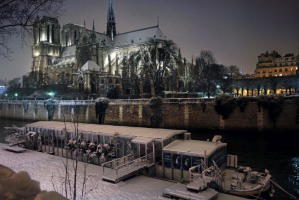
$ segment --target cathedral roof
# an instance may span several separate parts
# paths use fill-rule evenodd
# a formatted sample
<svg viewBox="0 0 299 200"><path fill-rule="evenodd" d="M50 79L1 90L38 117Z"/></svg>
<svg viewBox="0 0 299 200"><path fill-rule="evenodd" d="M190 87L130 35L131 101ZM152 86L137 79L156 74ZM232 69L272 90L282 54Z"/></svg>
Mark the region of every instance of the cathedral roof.
<svg viewBox="0 0 299 200"><path fill-rule="evenodd" d="M106 46L111 46L112 40L111 42L111 38L106 35L102 33L96 32L96 37L99 42L101 42L100 46L101 45ZM105 45L104 44L105 42Z"/></svg>
<svg viewBox="0 0 299 200"><path fill-rule="evenodd" d="M119 47L123 46L139 44L143 43L147 41L151 38L160 39L165 39L166 37L162 32L158 26L152 26L154 27L150 27L146 28L123 33L116 35L113 42L113 46L115 47Z"/></svg>
<svg viewBox="0 0 299 200"><path fill-rule="evenodd" d="M81 67L81 71L100 71L100 67L93 61L88 61Z"/></svg>
<svg viewBox="0 0 299 200"><path fill-rule="evenodd" d="M72 46L70 46L63 48L62 54L62 58L63 57L75 56L76 54L76 46L74 45Z"/></svg>

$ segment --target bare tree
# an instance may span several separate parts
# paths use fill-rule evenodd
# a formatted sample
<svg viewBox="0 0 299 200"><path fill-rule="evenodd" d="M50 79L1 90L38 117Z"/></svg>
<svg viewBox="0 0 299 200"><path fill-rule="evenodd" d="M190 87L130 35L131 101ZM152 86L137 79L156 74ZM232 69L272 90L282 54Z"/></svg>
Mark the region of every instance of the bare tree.
<svg viewBox="0 0 299 200"><path fill-rule="evenodd" d="M240 68L238 66L234 65L231 65L227 67L227 71L231 79L236 78L240 78L242 74L241 75Z"/></svg>
<svg viewBox="0 0 299 200"><path fill-rule="evenodd" d="M9 58L12 52L8 44L9 39L13 36L21 36L23 42L28 33L30 36L32 32L32 26L36 17L39 15L46 15L52 17L58 17L62 10L62 4L65 0L1 0L0 3L0 56L4 57Z"/></svg>
<svg viewBox="0 0 299 200"><path fill-rule="evenodd" d="M195 75L195 81L197 90L207 93L209 99L211 94L211 93L216 90L216 86L221 82L225 73L225 66L223 65L216 64L216 60L214 56L211 51L203 50L205 51L201 51L200 56L196 58L196 62L195 67L197 68L198 74Z"/></svg>

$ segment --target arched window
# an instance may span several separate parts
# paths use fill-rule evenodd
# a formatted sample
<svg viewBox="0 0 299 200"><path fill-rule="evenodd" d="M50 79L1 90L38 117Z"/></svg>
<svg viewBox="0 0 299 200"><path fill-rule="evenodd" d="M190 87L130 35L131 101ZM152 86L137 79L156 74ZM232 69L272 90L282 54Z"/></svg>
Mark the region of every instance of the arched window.
<svg viewBox="0 0 299 200"><path fill-rule="evenodd" d="M51 35L52 39L52 43L55 43L56 42L55 37L55 30L53 29L55 29L53 25L52 26L51 33L52 37Z"/></svg>
<svg viewBox="0 0 299 200"><path fill-rule="evenodd" d="M47 41L50 42L50 24L48 24L47 27Z"/></svg>

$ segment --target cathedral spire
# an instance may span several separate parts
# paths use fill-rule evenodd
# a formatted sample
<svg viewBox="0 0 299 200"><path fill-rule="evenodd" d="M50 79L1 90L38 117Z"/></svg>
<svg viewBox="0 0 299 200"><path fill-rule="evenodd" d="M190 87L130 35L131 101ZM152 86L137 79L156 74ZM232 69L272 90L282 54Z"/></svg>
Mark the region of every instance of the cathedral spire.
<svg viewBox="0 0 299 200"><path fill-rule="evenodd" d="M95 33L95 29L94 18L93 21L93 25L92 29L93 33Z"/></svg>
<svg viewBox="0 0 299 200"><path fill-rule="evenodd" d="M94 18L93 21L93 25L92 30L91 37L93 44L96 40L96 34L95 29Z"/></svg>
<svg viewBox="0 0 299 200"><path fill-rule="evenodd" d="M113 37L114 38L116 34L115 17L113 7L113 1L111 0L109 0L109 3L107 17L107 26L106 35L112 38L113 41Z"/></svg>

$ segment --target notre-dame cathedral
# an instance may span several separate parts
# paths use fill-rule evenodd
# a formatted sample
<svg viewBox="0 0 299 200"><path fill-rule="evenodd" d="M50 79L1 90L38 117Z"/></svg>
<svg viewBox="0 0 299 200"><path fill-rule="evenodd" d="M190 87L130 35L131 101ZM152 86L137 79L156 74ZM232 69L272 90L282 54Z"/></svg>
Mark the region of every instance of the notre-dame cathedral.
<svg viewBox="0 0 299 200"><path fill-rule="evenodd" d="M112 86L117 87L124 93L135 93L131 88L122 88L122 81L123 59L127 57L132 52L139 48L140 44L144 43L150 39L155 39L166 40L164 35L158 26L149 27L124 33L117 34L115 19L112 0L109 0L106 33L96 32L94 23L91 31L84 26L72 23L66 24L61 27L57 18L38 17L34 24L33 36L34 42L32 48L33 63L32 70L35 73L36 81L42 84L64 84L77 89L79 91L97 95L107 92L108 88ZM144 94L144 91L139 92Z"/></svg>

